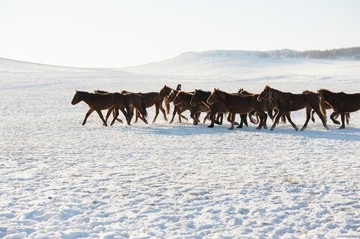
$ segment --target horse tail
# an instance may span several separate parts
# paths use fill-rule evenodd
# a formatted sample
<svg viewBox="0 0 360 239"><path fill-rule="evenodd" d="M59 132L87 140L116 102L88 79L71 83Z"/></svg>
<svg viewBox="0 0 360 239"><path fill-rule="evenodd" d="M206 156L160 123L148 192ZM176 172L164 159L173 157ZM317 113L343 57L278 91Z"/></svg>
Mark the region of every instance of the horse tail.
<svg viewBox="0 0 360 239"><path fill-rule="evenodd" d="M327 119L326 113L325 102L323 95L319 94L318 93L319 102L319 106L320 112L324 118L325 119L325 123Z"/></svg>

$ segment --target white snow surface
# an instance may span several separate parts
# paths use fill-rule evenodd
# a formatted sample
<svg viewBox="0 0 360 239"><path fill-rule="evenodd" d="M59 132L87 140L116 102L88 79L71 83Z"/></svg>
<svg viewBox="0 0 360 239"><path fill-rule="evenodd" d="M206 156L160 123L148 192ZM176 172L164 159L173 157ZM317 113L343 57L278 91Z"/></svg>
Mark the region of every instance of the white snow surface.
<svg viewBox="0 0 360 239"><path fill-rule="evenodd" d="M253 92L261 92L265 85L295 93L322 88L350 93L360 92L360 61L329 61L307 60L256 62L249 56L248 63L228 71L228 62L217 64L215 75L211 73L213 66L207 63L193 71L176 75L128 73L117 69L81 69L41 65L0 59L0 107L1 111L0 172L0 238L235 238L360 238L360 199L359 195L360 171L360 113L351 113L350 124L342 131L328 119L329 130L324 129L318 118L304 131L296 131L288 124L280 124L273 130L256 130L254 125L241 129L228 130L229 123L209 129L206 122L195 126L188 122L168 124L160 114L155 124L136 123L129 126L119 123L105 128L95 112L84 127L81 123L88 109L84 102L74 106L70 102L76 90L92 91L98 89L113 91L124 89L139 92L159 91L165 84L174 87L181 82L183 90L191 91L197 88L210 91L215 87L231 92L243 88ZM305 111L292 112L293 121L300 127L305 119ZM154 115L154 109L149 109L149 123Z"/></svg>

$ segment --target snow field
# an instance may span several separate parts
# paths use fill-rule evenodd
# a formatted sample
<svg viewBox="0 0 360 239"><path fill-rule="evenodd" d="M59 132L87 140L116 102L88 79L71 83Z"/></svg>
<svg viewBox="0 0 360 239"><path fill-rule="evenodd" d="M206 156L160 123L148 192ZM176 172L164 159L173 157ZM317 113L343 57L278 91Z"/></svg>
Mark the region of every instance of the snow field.
<svg viewBox="0 0 360 239"><path fill-rule="evenodd" d="M106 70L54 68L41 66L14 65L10 62L0 70L0 107L2 114L0 150L1 185L0 216L0 237L5 238L342 238L358 238L360 234L359 172L360 140L360 121L359 112L351 114L350 125L344 130L340 130L328 120L330 130L325 130L318 119L302 132L295 131L289 124L277 126L274 131L255 129L255 124L243 129L228 130L229 123L209 129L202 123L194 127L190 122L167 124L160 113L156 123L147 125L140 123L128 126L117 123L111 127L103 127L100 119L95 113L90 116L86 125L80 126L88 107L82 103L73 107L70 103L75 90L88 90L101 89L108 90L125 89L143 91L157 91L165 84L175 87L177 83L182 83L184 90L221 88L229 91L243 88L259 93L266 84L285 91L300 92L306 89L315 90L321 87L352 92L358 91L358 69L353 64L333 63L328 66L344 70L335 74L324 75L311 74L313 65L303 70L309 75L293 74L281 71L267 77L255 76L258 67L248 69L255 77L250 79L234 75L228 78L216 78L128 74L114 70ZM293 120L300 128L305 120L305 111L291 113ZM153 109L149 109L149 123L154 115Z"/></svg>

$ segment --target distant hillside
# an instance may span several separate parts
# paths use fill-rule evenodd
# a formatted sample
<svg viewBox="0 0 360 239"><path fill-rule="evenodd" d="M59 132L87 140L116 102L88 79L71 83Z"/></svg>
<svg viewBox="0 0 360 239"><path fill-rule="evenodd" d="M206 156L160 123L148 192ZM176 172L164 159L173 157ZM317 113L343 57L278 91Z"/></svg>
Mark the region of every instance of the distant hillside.
<svg viewBox="0 0 360 239"><path fill-rule="evenodd" d="M310 58L323 59L332 59L341 58L355 60L360 60L360 47L355 47L351 48L346 48L327 50L322 51L316 50L302 52L302 55Z"/></svg>
<svg viewBox="0 0 360 239"><path fill-rule="evenodd" d="M228 73L232 75L244 73L250 67L267 67L282 66L288 64L302 64L305 62L311 62L317 60L323 60L360 61L360 47L347 48L321 51L314 50L310 51L299 51L287 49L267 51L252 51L230 50L217 50L211 51L189 52L184 53L176 57L162 61L139 66L123 68L124 71L149 74L163 74L186 75L225 75Z"/></svg>

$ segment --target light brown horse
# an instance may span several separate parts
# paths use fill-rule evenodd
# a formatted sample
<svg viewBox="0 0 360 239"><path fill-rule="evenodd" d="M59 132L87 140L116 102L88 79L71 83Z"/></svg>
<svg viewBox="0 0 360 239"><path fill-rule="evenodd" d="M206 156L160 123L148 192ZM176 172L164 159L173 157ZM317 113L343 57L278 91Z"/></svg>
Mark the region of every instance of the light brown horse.
<svg viewBox="0 0 360 239"><path fill-rule="evenodd" d="M207 100L207 101L210 105L214 103L219 101L223 102L223 103L231 115L231 128L229 129L233 129L234 127L235 114L238 113L242 114L246 114L254 110L260 115L264 115L264 112L255 108L255 106L257 103L257 97L252 95L248 96L244 95L232 94L222 91L218 89L214 89L214 90ZM261 129L262 127L266 128L266 124L264 127L262 120L258 125L257 129Z"/></svg>
<svg viewBox="0 0 360 239"><path fill-rule="evenodd" d="M326 102L331 106L334 111L330 116L330 117L336 124L340 124L335 118L337 114L340 114L342 123L341 123L340 129L344 129L345 127L345 122L346 114L352 112L354 112L360 109L360 93L350 94L345 93L343 92L335 93L325 89L321 89L317 92L324 97L325 102Z"/></svg>
<svg viewBox="0 0 360 239"><path fill-rule="evenodd" d="M299 130L295 123L291 120L290 115L290 111L296 111L301 109L306 108L306 120L301 130L305 129L311 116L311 109L315 110L322 122L324 127L327 129L329 129L326 123L326 114L323 97L315 93L309 91L306 93L299 94L295 94L288 92L283 92L272 88L267 85L258 97L258 101L264 101L268 100L272 108L278 110L278 112L274 122L271 128L272 131L278 123L281 116L285 115L295 130Z"/></svg>
<svg viewBox="0 0 360 239"><path fill-rule="evenodd" d="M82 125L85 125L87 119L93 111L96 111L103 122L104 127L108 125L102 114L101 110L105 110L107 109L111 110L110 112L114 111L114 118L111 123L112 126L119 114L119 109L122 109L125 117L126 117L128 124L129 122L128 112L130 111L128 97L125 96L119 93L102 93L104 94L91 93L83 91L76 91L74 96L71 102L73 106L74 105L80 103L78 102L84 101L90 108L87 113L83 121Z"/></svg>

